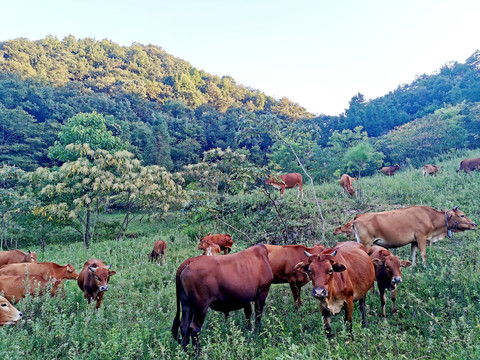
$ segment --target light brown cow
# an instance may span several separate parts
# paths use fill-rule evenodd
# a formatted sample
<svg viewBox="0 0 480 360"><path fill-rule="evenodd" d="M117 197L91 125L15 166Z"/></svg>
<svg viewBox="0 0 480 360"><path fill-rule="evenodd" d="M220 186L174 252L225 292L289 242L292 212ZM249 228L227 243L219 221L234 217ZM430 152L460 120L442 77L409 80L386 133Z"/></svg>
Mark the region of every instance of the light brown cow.
<svg viewBox="0 0 480 360"><path fill-rule="evenodd" d="M69 264L62 266L52 262L41 262L39 263L23 263L11 264L3 266L0 270L0 275L16 275L35 274L40 275L47 280L51 277L61 280L70 279L77 279L78 275L73 266Z"/></svg>
<svg viewBox="0 0 480 360"><path fill-rule="evenodd" d="M383 167L382 166L381 171L384 175L393 176L395 173L400 167L398 164L393 165L395 166L391 166Z"/></svg>
<svg viewBox="0 0 480 360"><path fill-rule="evenodd" d="M203 250L203 255L210 256L214 256L221 255L221 249L219 245L217 244L210 244L207 242L203 242L199 247L200 250Z"/></svg>
<svg viewBox="0 0 480 360"><path fill-rule="evenodd" d="M465 159L461 161L460 166L458 170L455 171L458 172L462 170L466 172L467 173L472 172L470 171L480 170L480 158L472 158L468 159Z"/></svg>
<svg viewBox="0 0 480 360"><path fill-rule="evenodd" d="M280 190L281 198L282 200L284 197L284 193L285 189L297 187L297 201L300 197L300 193L303 199L303 179L301 173L290 173L279 176L280 182L273 177L268 177L265 183L274 187L275 188Z"/></svg>
<svg viewBox="0 0 480 360"><path fill-rule="evenodd" d="M50 280L45 280L42 276L31 274L29 275L6 275L0 276L0 293L3 293L6 299L13 303L17 302L28 294L32 296L43 295L49 284L51 284L50 294L53 296L58 292L59 285L63 282L54 278Z"/></svg>
<svg viewBox="0 0 480 360"><path fill-rule="evenodd" d="M303 245L289 245L285 246L265 245L268 251L268 256L274 277L273 282L275 284L289 283L290 287L293 296L296 310L302 303L300 295L302 287L310 281L310 280L306 274L296 271L295 268L296 264L306 259L305 253L303 252L307 251L312 254L317 254L324 250L325 246L319 244L312 247L307 247Z"/></svg>
<svg viewBox="0 0 480 360"><path fill-rule="evenodd" d="M23 313L19 311L5 298L1 296L0 297L0 326L5 325L11 325L16 323L23 318Z"/></svg>
<svg viewBox="0 0 480 360"><path fill-rule="evenodd" d="M149 256L152 262L157 262L157 264L161 262L166 256L167 246L164 240L156 240L154 244L153 250L150 254Z"/></svg>
<svg viewBox="0 0 480 360"><path fill-rule="evenodd" d="M442 240L446 236L452 237L452 232L459 232L476 229L477 225L474 223L462 212L455 207L447 211L439 211L427 206L420 206L413 206L401 209L374 213L366 213L356 217L353 225L357 241L369 248L373 245L378 245L388 248L394 248L406 245L411 244L412 264L415 265L416 253L419 250L425 266L427 265L426 254L426 245Z"/></svg>
<svg viewBox="0 0 480 360"><path fill-rule="evenodd" d="M402 274L401 269L411 266L411 262L407 260L400 261L398 257L393 255L391 252L384 248L379 246L373 246L367 251L375 266L375 280L376 280L380 295L381 308L382 308L381 316L386 317L385 307L386 303L385 291L386 289L390 290L392 305L392 312L394 315L397 311L396 306L396 295L397 285L402 282Z"/></svg>
<svg viewBox="0 0 480 360"><path fill-rule="evenodd" d="M342 187L344 191L344 193L348 193L353 197L355 193L355 191L353 187L353 180L355 180L358 178L354 177L350 177L349 175L345 174L343 174L340 179L340 184Z"/></svg>
<svg viewBox="0 0 480 360"><path fill-rule="evenodd" d="M422 172L423 176L428 175L436 175L440 168L439 166L428 164L429 165L424 165L422 168Z"/></svg>
<svg viewBox="0 0 480 360"><path fill-rule="evenodd" d="M0 267L4 265L16 263L32 262L36 262L37 260L37 256L35 252L28 251L28 253L18 250L11 250L9 251L0 251Z"/></svg>
<svg viewBox="0 0 480 360"><path fill-rule="evenodd" d="M92 299L96 301L96 308L98 309L101 305L102 299L104 294L109 288L108 284L110 277L117 273L114 271L110 270L111 264L107 266L102 260L96 259L89 259L85 264L77 280L79 288L84 292L84 296L90 305Z"/></svg>
<svg viewBox="0 0 480 360"><path fill-rule="evenodd" d="M233 242L230 235L228 234L211 234L209 233L208 235L202 238L201 239L197 249L202 250L207 249L208 245L217 244L221 249L225 255L229 253L232 250Z"/></svg>
<svg viewBox="0 0 480 360"><path fill-rule="evenodd" d="M347 239L350 240L350 238L353 234L354 236L353 223L354 219L352 218L350 221L341 226L339 226L333 231L333 235L339 235L341 234L346 235Z"/></svg>

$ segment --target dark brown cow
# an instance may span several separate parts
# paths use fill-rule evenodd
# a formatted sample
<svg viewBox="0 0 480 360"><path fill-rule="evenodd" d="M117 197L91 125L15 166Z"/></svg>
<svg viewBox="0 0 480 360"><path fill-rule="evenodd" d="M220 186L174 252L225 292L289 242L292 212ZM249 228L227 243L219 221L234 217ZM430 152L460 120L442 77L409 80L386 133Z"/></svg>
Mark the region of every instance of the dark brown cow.
<svg viewBox="0 0 480 360"><path fill-rule="evenodd" d="M354 219L352 218L350 221L345 224L341 226L339 226L333 231L333 235L338 235L342 234L346 235L347 239L350 240L350 238L354 233L353 227L353 223Z"/></svg>
<svg viewBox="0 0 480 360"><path fill-rule="evenodd" d="M0 251L0 267L4 265L16 263L37 262L37 256L35 252L28 251L28 253L18 250L11 250L9 251Z"/></svg>
<svg viewBox="0 0 480 360"><path fill-rule="evenodd" d="M11 302L17 302L28 294L32 296L43 295L49 284L51 284L51 288L50 292L53 297L58 291L58 287L62 282L54 278L50 280L45 280L42 276L31 274L29 275L16 275L10 276L8 275L0 276L0 293L3 293L4 297Z"/></svg>
<svg viewBox="0 0 480 360"><path fill-rule="evenodd" d="M155 241L153 250L150 254L149 256L152 262L156 261L154 262L160 263L166 256L167 246L164 240L158 240L156 241Z"/></svg>
<svg viewBox="0 0 480 360"><path fill-rule="evenodd" d="M203 250L203 255L212 256L222 255L221 254L221 249L219 245L217 244L210 244L207 242L203 242L201 246L200 244L198 249Z"/></svg>
<svg viewBox="0 0 480 360"><path fill-rule="evenodd" d="M395 173L400 167L398 164L393 165L395 166L391 166L383 167L382 166L381 171L384 175L393 176Z"/></svg>
<svg viewBox="0 0 480 360"><path fill-rule="evenodd" d="M35 274L40 275L47 280L51 277L61 280L70 279L77 279L78 275L73 266L69 264L62 266L52 262L40 262L38 263L23 263L11 264L3 266L0 270L0 275L16 275Z"/></svg>
<svg viewBox="0 0 480 360"><path fill-rule="evenodd" d="M345 174L343 174L340 179L340 183L344 191L344 193L348 193L353 197L355 193L355 191L353 187L353 180L356 180L356 177L350 177L349 175Z"/></svg>
<svg viewBox="0 0 480 360"><path fill-rule="evenodd" d="M255 312L256 324L258 328L268 292L273 279L272 271L269 263L267 250L264 245L256 245L234 254L223 256L199 256L185 260L179 267L176 274L176 288L177 310L172 326L172 335L177 341L179 326L181 330L183 348L186 349L191 337L193 347L198 355L199 349L199 336L208 308L222 312L227 316L232 311L243 309L249 324L252 311L250 302L255 302ZM182 315L180 321L180 304L182 309Z"/></svg>
<svg viewBox="0 0 480 360"><path fill-rule="evenodd" d="M428 175L436 175L440 168L439 166L428 164L429 165L424 165L422 168L422 174L423 176Z"/></svg>
<svg viewBox="0 0 480 360"><path fill-rule="evenodd" d="M426 254L426 245L443 239L446 236L452 237L452 232L458 232L476 229L477 225L474 223L462 212L455 207L448 211L438 211L430 207L421 205L422 206L413 206L402 209L373 213L366 213L356 217L354 221L354 228L356 239L368 248L374 245L379 245L386 248L394 248L406 245L411 244L412 264L415 265L416 255L417 250L419 250L425 266L427 265Z"/></svg>
<svg viewBox="0 0 480 360"><path fill-rule="evenodd" d="M304 252L307 251L312 254L317 254L324 250L325 246L319 244L312 247L307 247L303 245L291 245L285 246L265 245L268 251L268 256L274 277L273 282L275 284L289 283L294 300L295 306L297 309L302 303L300 296L300 291L302 287L310 281L310 280L306 274L296 271L295 268L296 264L306 259Z"/></svg>
<svg viewBox="0 0 480 360"><path fill-rule="evenodd" d="M345 242L336 244L334 248L325 249L322 253L315 255L304 252L308 257L308 261L297 264L296 269L307 274L311 278L313 285L312 295L319 301L324 319L325 331L329 337L331 334L331 316L340 312L343 306L345 306L345 319L350 325L350 331L352 327L353 305L354 301L359 301L360 308L362 313L362 325L366 327L365 300L365 296L369 289L373 286L375 278L375 271L374 266L363 245L353 242Z"/></svg>
<svg viewBox="0 0 480 360"><path fill-rule="evenodd" d="M105 291L108 291L109 287L108 284L110 277L116 274L116 272L110 270L111 264L107 266L102 260L96 259L90 259L85 263L77 281L79 288L84 292L84 296L90 305L92 299L96 301L96 308L98 309L101 305L102 299Z"/></svg>
<svg viewBox="0 0 480 360"><path fill-rule="evenodd" d="M279 177L281 181L277 181L272 177L267 178L265 183L274 187L275 188L280 190L281 198L282 200L284 197L284 193L285 189L297 187L297 201L300 197L300 193L303 199L303 179L301 173L288 173L290 174L280 175Z"/></svg>
<svg viewBox="0 0 480 360"><path fill-rule="evenodd" d="M21 320L23 316L22 312L18 311L8 300L1 296L0 297L0 326L5 325L11 325L16 323L20 320Z"/></svg>
<svg viewBox="0 0 480 360"><path fill-rule="evenodd" d="M387 289L391 291L392 311L393 315L397 312L396 305L396 292L397 286L402 280L402 275L401 268L405 268L410 266L411 262L406 260L400 261L398 257L393 255L391 252L384 248L379 246L373 246L367 251L374 264L375 268L375 278L379 291L382 311L380 316L386 317L385 307L386 303L385 290Z"/></svg>
<svg viewBox="0 0 480 360"><path fill-rule="evenodd" d="M461 160L460 167L456 172L458 172L462 170L466 172L467 173L472 172L470 171L480 170L480 158L472 158L468 159Z"/></svg>
<svg viewBox="0 0 480 360"><path fill-rule="evenodd" d="M211 234L209 233L208 235L202 238L201 239L197 249L202 250L206 249L209 246L205 246L206 244L208 245L215 244L219 245L222 250L224 254L227 254L232 250L233 242L230 235L228 234Z"/></svg>

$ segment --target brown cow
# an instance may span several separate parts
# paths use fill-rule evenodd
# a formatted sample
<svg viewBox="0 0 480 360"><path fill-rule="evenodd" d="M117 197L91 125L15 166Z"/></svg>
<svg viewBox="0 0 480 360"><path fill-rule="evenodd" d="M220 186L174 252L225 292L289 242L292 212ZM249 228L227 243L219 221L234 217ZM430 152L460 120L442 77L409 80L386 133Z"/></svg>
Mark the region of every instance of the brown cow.
<svg viewBox="0 0 480 360"><path fill-rule="evenodd" d="M203 255L212 256L221 255L221 249L219 245L217 244L210 244L207 242L203 242L199 247L200 250L203 250Z"/></svg>
<svg viewBox="0 0 480 360"><path fill-rule="evenodd" d="M460 167L456 172L458 172L462 170L468 173L471 171L480 170L480 158L472 158L468 159L461 160Z"/></svg>
<svg viewBox="0 0 480 360"><path fill-rule="evenodd" d="M4 297L11 302L17 302L28 294L32 296L43 295L47 288L48 284L52 284L50 292L53 297L58 291L58 287L62 282L54 278L50 280L45 280L42 276L33 274L28 275L8 275L0 276L0 293L3 293Z"/></svg>
<svg viewBox="0 0 480 360"><path fill-rule="evenodd" d="M159 264L166 256L167 245L166 245L165 241L161 240L156 240L158 241L155 241L153 250L150 254L149 256L152 262L155 261Z"/></svg>
<svg viewBox="0 0 480 360"><path fill-rule="evenodd" d="M197 249L202 250L206 249L209 246L205 246L205 244L215 244L219 245L221 249L225 255L229 253L232 249L233 242L230 235L228 234L211 234L209 233L208 235L202 238L201 239Z"/></svg>
<svg viewBox="0 0 480 360"><path fill-rule="evenodd" d="M28 251L28 253L18 250L11 250L9 251L0 251L0 267L4 265L16 263L32 262L36 262L37 260L37 256L35 252Z"/></svg>
<svg viewBox="0 0 480 360"><path fill-rule="evenodd" d="M375 278L379 291L382 310L381 316L386 317L385 305L386 303L385 290L387 289L391 291L392 311L393 315L397 312L396 305L396 292L397 286L402 280L402 275L401 268L405 268L410 266L411 262L406 260L400 261L398 257L393 255L391 252L384 248L379 246L373 246L367 251L374 264L375 268Z"/></svg>
<svg viewBox="0 0 480 360"><path fill-rule="evenodd" d="M77 280L79 288L84 292L84 296L90 305L92 299L96 301L96 308L98 309L101 305L102 299L105 291L108 291L109 287L108 284L110 277L116 274L116 272L110 270L111 264L107 266L102 260L96 259L89 259L85 264Z"/></svg>
<svg viewBox="0 0 480 360"><path fill-rule="evenodd" d="M268 259L268 253L265 245L256 245L237 253L224 256L199 256L185 260L179 267L176 274L176 289L177 311L172 326L172 334L175 340L179 340L178 333L179 326L181 330L183 348L186 349L191 337L193 347L198 355L199 349L199 336L208 308L222 312L227 316L232 311L243 309L250 328L250 318L252 313L251 302L255 302L255 316L257 329L258 328L268 292L273 279L273 275ZM182 309L182 315L180 321L180 304Z"/></svg>
<svg viewBox="0 0 480 360"><path fill-rule="evenodd" d="M383 167L382 166L381 171L384 175L393 176L394 174L400 167L398 164L393 165L395 166L391 166Z"/></svg>
<svg viewBox="0 0 480 360"><path fill-rule="evenodd" d="M297 201L300 197L300 193L303 199L303 179L301 173L288 173L290 174L280 175L278 178L282 181L278 181L273 177L268 177L265 183L274 187L275 188L280 190L281 198L282 200L284 197L284 193L285 189L297 187Z"/></svg>
<svg viewBox="0 0 480 360"><path fill-rule="evenodd" d="M319 300L320 305L324 319L325 331L329 337L331 334L331 316L339 313L345 304L345 321L349 322L351 331L352 327L353 305L354 301L359 301L362 317L362 325L366 327L365 300L365 296L369 289L373 286L375 278L375 271L374 266L363 245L353 242L337 243L334 248L325 249L322 253L315 255L305 252L308 257L308 262L301 262L295 266L297 270L307 274L311 278L313 285L312 295Z"/></svg>
<svg viewBox="0 0 480 360"><path fill-rule="evenodd" d="M356 217L354 221L354 228L356 239L368 248L374 245L378 245L388 248L394 248L406 245L411 243L412 264L415 265L416 255L417 250L419 250L425 266L427 265L426 256L426 249L427 243L433 243L443 239L446 236L451 237L453 232L458 232L475 229L478 226L474 223L462 212L455 207L447 211L439 211L427 206L422 205L420 206L413 206L401 209L374 213L366 213Z"/></svg>
<svg viewBox="0 0 480 360"><path fill-rule="evenodd" d="M353 180L355 180L358 178L354 177L350 177L349 175L345 174L343 174L340 179L340 184L344 191L344 193L349 193L353 198L355 191L353 187Z"/></svg>
<svg viewBox="0 0 480 360"><path fill-rule="evenodd" d="M311 280L303 273L296 271L295 268L296 264L305 259L304 251L314 254L319 253L325 249L325 246L318 244L311 248L301 245L289 245L285 246L265 245L268 251L268 256L274 277L273 282L275 284L289 283L294 300L296 310L302 303L300 296L302 287Z"/></svg>
<svg viewBox="0 0 480 360"><path fill-rule="evenodd" d="M422 174L423 176L428 175L436 175L440 168L439 166L428 164L429 165L424 165L422 168Z"/></svg>
<svg viewBox="0 0 480 360"><path fill-rule="evenodd" d="M61 280L70 279L77 279L78 275L73 266L69 264L62 266L52 262L41 262L39 263L23 263L11 264L3 266L0 270L0 275L16 275L35 274L40 275L47 280L51 277Z"/></svg>
<svg viewBox="0 0 480 360"><path fill-rule="evenodd" d="M342 234L346 235L347 239L350 240L350 238L354 233L353 227L353 223L354 219L352 218L350 221L341 226L339 226L333 231L333 235L338 235Z"/></svg>
<svg viewBox="0 0 480 360"><path fill-rule="evenodd" d="M22 312L18 311L8 300L1 296L0 297L0 326L5 325L10 325L14 324L20 320L21 320L23 316Z"/></svg>

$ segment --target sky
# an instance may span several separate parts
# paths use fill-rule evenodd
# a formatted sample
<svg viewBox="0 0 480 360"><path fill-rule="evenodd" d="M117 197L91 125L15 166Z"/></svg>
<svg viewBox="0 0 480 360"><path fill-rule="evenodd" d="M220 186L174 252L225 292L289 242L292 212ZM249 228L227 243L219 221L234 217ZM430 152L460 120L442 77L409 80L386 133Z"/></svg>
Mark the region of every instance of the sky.
<svg viewBox="0 0 480 360"><path fill-rule="evenodd" d="M61 40L69 35L79 38L108 39L124 47L134 43L157 45L172 55L187 61L193 66L213 75L233 77L237 83L263 92L277 99L286 97L316 115L336 115L343 113L352 97L361 92L367 100L380 97L423 74L432 74L450 61L462 63L480 47L480 0L335 0L168 0L81 0L15 0L1 3L0 42L20 38L40 40L51 34Z"/></svg>

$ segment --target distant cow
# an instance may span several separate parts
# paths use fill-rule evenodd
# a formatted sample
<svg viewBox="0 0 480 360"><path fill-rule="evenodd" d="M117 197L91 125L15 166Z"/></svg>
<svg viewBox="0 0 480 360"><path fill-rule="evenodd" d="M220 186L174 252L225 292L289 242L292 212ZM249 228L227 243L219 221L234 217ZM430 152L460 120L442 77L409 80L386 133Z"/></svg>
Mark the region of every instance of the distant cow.
<svg viewBox="0 0 480 360"><path fill-rule="evenodd" d="M429 165L424 165L422 168L422 172L423 176L428 175L436 175L440 168L439 167L439 166L428 164Z"/></svg>
<svg viewBox="0 0 480 360"><path fill-rule="evenodd" d="M158 263L162 261L166 255L167 246L164 240L156 240L154 244L153 250L150 254L149 256L152 262L154 262L154 261Z"/></svg>
<svg viewBox="0 0 480 360"><path fill-rule="evenodd" d="M22 312L18 311L7 299L1 296L0 297L0 326L5 325L10 325L14 324L20 320L21 320L23 316Z"/></svg>
<svg viewBox="0 0 480 360"><path fill-rule="evenodd" d="M36 262L37 260L37 256L35 252L28 251L28 253L18 250L11 250L9 251L0 251L0 267L4 265L16 263L32 262Z"/></svg>
<svg viewBox="0 0 480 360"><path fill-rule="evenodd" d="M381 316L386 317L385 307L386 303L385 290L387 289L391 291L392 311L395 315L397 311L396 306L396 293L397 285L402 282L402 275L401 268L405 268L410 266L411 262L406 260L400 261L398 257L393 255L391 252L384 248L379 246L373 246L367 251L374 264L375 268L375 278L379 291L382 311Z"/></svg>
<svg viewBox="0 0 480 360"><path fill-rule="evenodd" d="M472 172L470 171L480 170L480 158L472 158L468 159L461 160L460 167L456 172L458 172L462 170L466 172L467 173Z"/></svg>
<svg viewBox="0 0 480 360"><path fill-rule="evenodd" d="M462 212L455 207L447 211L438 211L428 206L420 205L394 210L375 213L366 213L356 217L354 221L354 228L356 239L368 248L374 245L379 245L386 248L394 248L406 245L411 244L412 264L415 265L416 255L417 250L419 250L425 266L427 265L426 254L426 247L428 243L433 243L443 239L446 236L451 237L453 232L459 232L476 229L477 225L474 223Z"/></svg>
<svg viewBox="0 0 480 360"><path fill-rule="evenodd" d="M352 327L353 305L354 301L359 301L362 317L362 325L366 327L365 300L365 296L369 289L373 286L375 278L375 271L374 266L363 245L353 242L345 242L336 244L334 248L328 248L319 254L315 255L305 252L308 258L308 262L301 262L295 266L297 270L306 274L311 278L313 285L312 295L319 301L324 319L325 331L329 337L331 334L331 316L340 312L343 306L345 306L345 319L350 325L350 330Z"/></svg>
<svg viewBox="0 0 480 360"><path fill-rule="evenodd" d="M349 193L353 198L355 191L353 187L353 180L356 180L356 177L350 177L349 175L345 174L341 175L340 184L341 185L345 193Z"/></svg>
<svg viewBox="0 0 480 360"><path fill-rule="evenodd" d="M209 233L208 235L202 238L201 239L197 249L202 250L206 249L207 248L206 244L216 244L220 247L224 254L227 254L232 250L233 242L230 235L228 234L211 234Z"/></svg>
<svg viewBox="0 0 480 360"><path fill-rule="evenodd" d="M381 171L384 175L393 176L394 174L400 167L398 164L393 165L395 166L391 166L383 167L382 166Z"/></svg>
<svg viewBox="0 0 480 360"><path fill-rule="evenodd" d="M53 297L58 291L58 287L62 282L54 278L50 280L45 280L42 276L33 274L27 275L8 275L0 276L0 293L3 293L5 298L11 302L17 302L28 294L32 296L43 295L48 285L51 284L51 290L50 292Z"/></svg>
<svg viewBox="0 0 480 360"><path fill-rule="evenodd" d="M179 267L176 274L176 291L177 311L172 326L172 334L175 340L178 340L178 330L180 326L181 331L183 348L186 349L191 337L193 347L198 355L199 349L199 337L208 309L222 312L227 316L232 311L243 309L250 328L250 318L252 313L251 302L255 302L255 311L256 325L259 326L265 302L273 279L273 275L268 259L267 248L263 245L256 245L231 255L221 256L199 256L185 260ZM180 306L182 310L182 315L180 321Z"/></svg>
<svg viewBox="0 0 480 360"><path fill-rule="evenodd" d="M39 263L19 263L6 265L0 268L0 275L17 275L34 274L41 275L46 281L51 277L61 280L70 279L77 279L78 275L73 266L69 264L62 266L52 262L41 262Z"/></svg>
<svg viewBox="0 0 480 360"><path fill-rule="evenodd" d="M303 199L303 179L301 173L288 173L290 174L280 175L280 182L273 177L268 177L265 183L274 187L275 188L280 190L281 198L282 200L284 197L284 193L285 189L297 187L297 201L300 197L300 193Z"/></svg>
<svg viewBox="0 0 480 360"><path fill-rule="evenodd" d="M203 255L212 256L221 255L221 249L219 245L217 244L211 244L207 242L203 242L198 248L199 250L203 250Z"/></svg>
<svg viewBox="0 0 480 360"><path fill-rule="evenodd" d="M265 245L268 251L268 256L274 277L273 282L275 284L289 283L294 300L295 306L297 309L302 303L300 296L302 287L310 281L309 277L304 273L298 272L295 268L296 264L306 259L304 252L307 251L312 254L316 254L324 250L325 246L319 244L312 247L307 247L303 245L289 245L285 246Z"/></svg>
<svg viewBox="0 0 480 360"><path fill-rule="evenodd" d="M109 287L108 284L110 277L117 273L114 271L110 270L111 264L107 266L102 260L96 259L89 259L85 264L77 280L79 288L84 292L84 296L90 305L92 299L96 301L96 308L98 309L101 305L102 299L105 291L108 291Z"/></svg>

